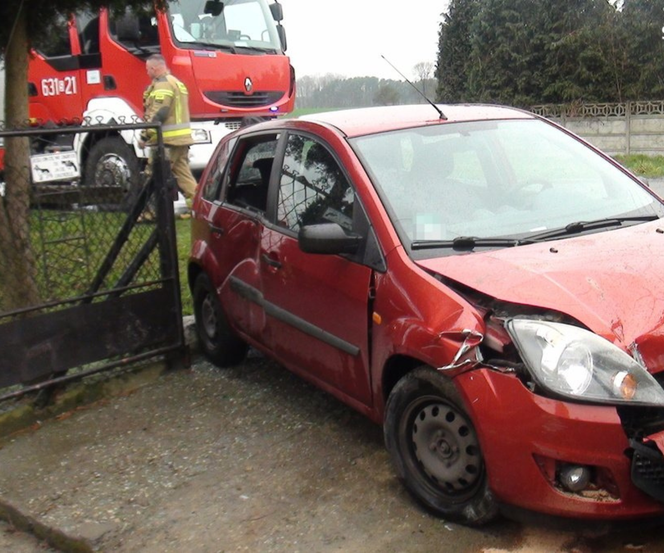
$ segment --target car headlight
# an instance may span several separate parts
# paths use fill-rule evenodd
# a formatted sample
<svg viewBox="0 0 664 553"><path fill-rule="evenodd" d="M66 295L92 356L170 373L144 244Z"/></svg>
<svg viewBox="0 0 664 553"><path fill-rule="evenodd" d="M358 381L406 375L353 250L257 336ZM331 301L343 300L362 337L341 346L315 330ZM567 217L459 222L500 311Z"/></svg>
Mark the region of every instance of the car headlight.
<svg viewBox="0 0 664 553"><path fill-rule="evenodd" d="M603 403L639 404L664 406L664 390L646 369L626 353L605 339L587 330L566 324L526 319L512 319L506 322L506 327L535 381L544 388L556 394L579 400Z"/></svg>
<svg viewBox="0 0 664 553"><path fill-rule="evenodd" d="M211 138L210 134L207 130L203 129L197 129L193 128L191 132L194 143L199 144L211 143Z"/></svg>

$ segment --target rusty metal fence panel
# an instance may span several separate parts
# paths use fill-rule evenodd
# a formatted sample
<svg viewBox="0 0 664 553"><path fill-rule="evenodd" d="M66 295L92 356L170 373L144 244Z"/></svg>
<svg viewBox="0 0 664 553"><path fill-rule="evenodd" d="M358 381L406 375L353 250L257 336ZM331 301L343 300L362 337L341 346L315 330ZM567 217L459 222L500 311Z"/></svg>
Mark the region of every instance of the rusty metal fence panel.
<svg viewBox="0 0 664 553"><path fill-rule="evenodd" d="M58 170L35 162L35 157L10 158L10 148L39 141L48 143L64 133L98 133L106 137L148 128L148 123L130 125L81 127L61 129L29 129L0 131L6 147L3 178L0 187L0 358L0 401L158 355L180 356L185 354L173 207L174 182L166 160L160 128L151 175L133 172L124 187L110 186L102 177L46 179L39 172ZM81 163L70 151L62 163Z"/></svg>

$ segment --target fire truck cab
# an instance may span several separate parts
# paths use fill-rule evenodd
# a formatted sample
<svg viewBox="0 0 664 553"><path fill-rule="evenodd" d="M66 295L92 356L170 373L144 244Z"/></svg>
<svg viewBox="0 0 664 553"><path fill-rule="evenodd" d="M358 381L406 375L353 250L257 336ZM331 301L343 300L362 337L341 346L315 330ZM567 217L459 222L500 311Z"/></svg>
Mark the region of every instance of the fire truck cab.
<svg viewBox="0 0 664 553"><path fill-rule="evenodd" d="M295 97L295 74L286 54L286 35L281 23L283 16L282 5L261 0L168 0L166 11L156 11L150 1L139 12L82 11L60 20L60 31L36 41L29 68L30 117L39 125L49 121L58 125L131 123L143 117L143 92L149 83L145 68L146 57L157 52L163 55L172 73L187 86L195 145L190 150L191 167L195 171L203 169L220 138L238 127L245 116L270 118L293 111ZM82 172L82 183L122 186L128 189L140 170L140 160L147 158L147 152L138 146L138 131L77 134L70 146L76 150ZM61 140L66 142L71 135L63 134Z"/></svg>

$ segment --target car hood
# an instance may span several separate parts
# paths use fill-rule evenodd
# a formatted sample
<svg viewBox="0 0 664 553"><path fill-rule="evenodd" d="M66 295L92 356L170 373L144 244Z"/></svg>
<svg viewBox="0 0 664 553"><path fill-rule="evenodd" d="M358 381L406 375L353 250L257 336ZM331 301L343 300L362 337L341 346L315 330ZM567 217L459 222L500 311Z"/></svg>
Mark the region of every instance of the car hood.
<svg viewBox="0 0 664 553"><path fill-rule="evenodd" d="M503 301L554 310L568 314L595 332L626 347L636 341L640 350L664 351L664 223L656 221L627 228L543 243L418 261L420 266ZM664 368L664 352L658 364Z"/></svg>

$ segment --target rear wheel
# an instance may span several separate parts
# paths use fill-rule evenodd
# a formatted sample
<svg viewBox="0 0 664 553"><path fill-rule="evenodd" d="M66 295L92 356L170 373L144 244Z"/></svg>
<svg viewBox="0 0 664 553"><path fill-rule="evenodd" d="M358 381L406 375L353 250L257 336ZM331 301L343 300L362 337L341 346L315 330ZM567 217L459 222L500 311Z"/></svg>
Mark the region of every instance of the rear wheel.
<svg viewBox="0 0 664 553"><path fill-rule="evenodd" d="M237 364L245 358L249 346L233 332L227 320L215 291L207 275L202 272L195 281L193 296L196 329L201 349L206 356L215 364L222 367Z"/></svg>
<svg viewBox="0 0 664 553"><path fill-rule="evenodd" d="M442 517L471 525L481 525L493 519L497 513L497 506L489 489L484 462L479 442L472 423L465 410L461 399L453 383L429 367L420 367L400 380L391 393L387 402L384 429L386 445L398 475L410 493L427 508Z"/></svg>
<svg viewBox="0 0 664 553"><path fill-rule="evenodd" d="M98 203L125 209L130 207L137 193L139 184L139 161L132 148L118 135L101 139L93 145L87 158L85 165L83 184L87 189L91 201Z"/></svg>

